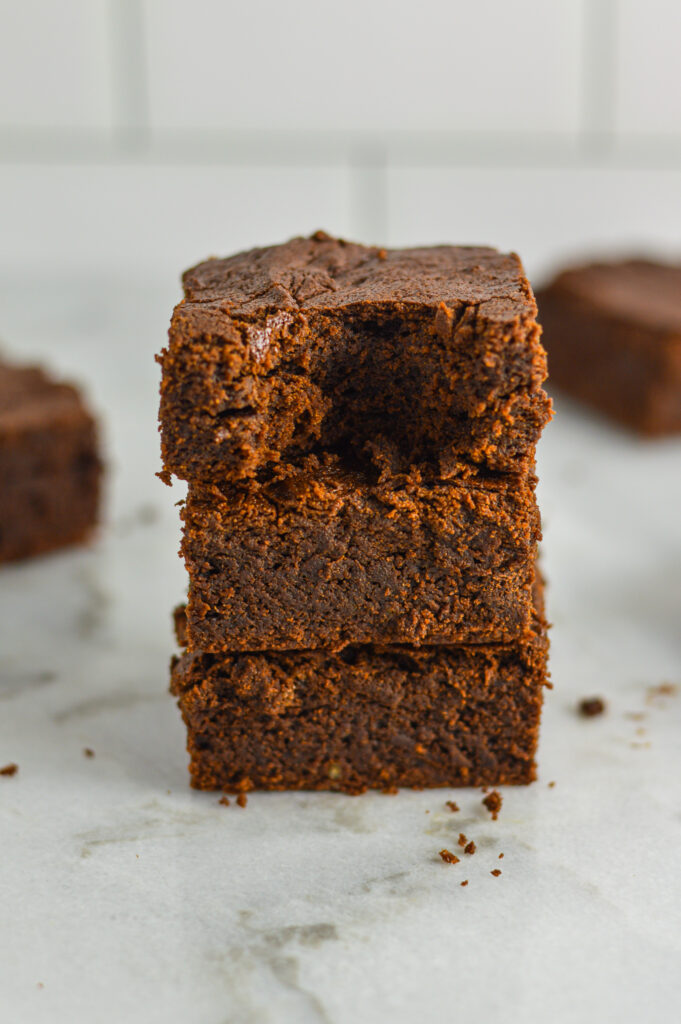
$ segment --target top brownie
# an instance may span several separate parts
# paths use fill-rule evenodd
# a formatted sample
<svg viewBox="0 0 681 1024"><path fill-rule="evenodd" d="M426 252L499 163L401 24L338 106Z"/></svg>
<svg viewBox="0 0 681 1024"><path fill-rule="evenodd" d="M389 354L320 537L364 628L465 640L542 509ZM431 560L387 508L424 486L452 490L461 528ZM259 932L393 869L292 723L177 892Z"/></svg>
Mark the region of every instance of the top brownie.
<svg viewBox="0 0 681 1024"><path fill-rule="evenodd" d="M534 298L518 257L488 248L442 246L422 249L385 250L348 243L319 232L312 236L222 259L211 259L184 273L184 299L174 310L167 347L159 358L162 368L160 415L164 472L189 480L227 480L248 477L278 460L293 462L316 450L351 450L361 458L367 442L389 442L408 463L430 463L444 478L462 463L507 472L524 472L533 462L535 444L551 410L542 386L547 371Z"/></svg>

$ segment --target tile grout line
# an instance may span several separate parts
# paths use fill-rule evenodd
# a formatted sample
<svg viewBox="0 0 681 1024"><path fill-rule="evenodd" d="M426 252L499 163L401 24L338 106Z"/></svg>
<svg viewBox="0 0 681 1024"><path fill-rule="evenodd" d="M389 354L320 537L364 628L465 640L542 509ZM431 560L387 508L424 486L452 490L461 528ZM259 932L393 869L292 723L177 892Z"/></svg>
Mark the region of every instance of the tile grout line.
<svg viewBox="0 0 681 1024"><path fill-rule="evenodd" d="M387 154L384 146L374 144L370 146L357 147L352 152L349 163L349 170L351 182L351 202L350 217L355 237L366 243L382 245L387 244L388 234L388 214L387 175L388 165Z"/></svg>
<svg viewBox="0 0 681 1024"><path fill-rule="evenodd" d="M617 0L582 0L582 32L581 121L580 142L582 151L586 156L603 157L612 153L616 137L615 120L617 93L616 59L618 24L617 11Z"/></svg>
<svg viewBox="0 0 681 1024"><path fill-rule="evenodd" d="M151 136L150 125L146 36L141 0L109 0L112 49L111 58L111 69L114 100L114 130L113 147L115 155L133 156L149 149Z"/></svg>
<svg viewBox="0 0 681 1024"><path fill-rule="evenodd" d="M114 144L98 131L56 131L52 128L19 130L0 127L0 167L19 164L79 166L84 164L154 166L294 166L317 167L330 166L369 167L377 170L376 162L366 158L367 146L364 140L300 133L286 137L264 131L244 138L209 135L158 137L151 141L148 125L138 121L131 132L122 124ZM619 137L620 146L615 148L612 133L584 132L579 137L547 140L542 134L517 136L511 140L491 134L482 134L473 139L464 134L445 132L387 138L372 146L373 152L382 152L385 164L398 167L566 168L646 169L656 171L681 171L681 136L626 133Z"/></svg>

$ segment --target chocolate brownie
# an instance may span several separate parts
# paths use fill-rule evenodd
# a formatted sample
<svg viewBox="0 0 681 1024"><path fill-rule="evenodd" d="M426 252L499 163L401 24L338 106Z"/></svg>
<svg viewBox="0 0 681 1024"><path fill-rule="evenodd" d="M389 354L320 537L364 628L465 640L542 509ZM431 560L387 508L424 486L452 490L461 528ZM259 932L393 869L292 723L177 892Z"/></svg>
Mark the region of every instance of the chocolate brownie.
<svg viewBox="0 0 681 1024"><path fill-rule="evenodd" d="M187 653L173 662L171 686L188 729L191 781L196 788L241 791L253 789L326 789L357 793L366 789L399 786L421 787L526 783L535 779L535 754L546 669L547 645L545 623L538 612L528 633L511 643L419 648L352 644L336 652L319 650L230 654Z"/></svg>
<svg viewBox="0 0 681 1024"><path fill-rule="evenodd" d="M387 251L344 242L319 232L314 236L203 263L183 275L185 298L173 312L168 345L159 358L162 368L160 416L165 477L222 482L256 475L260 468L282 459L290 464L311 451L354 448L361 453L366 441L390 441L409 463L430 462L447 475L450 465L462 461L505 472L523 472L533 465L536 440L550 415L550 403L542 388L546 368L533 295L518 257L487 248L445 246Z"/></svg>
<svg viewBox="0 0 681 1024"><path fill-rule="evenodd" d="M191 484L182 514L184 522L183 553L189 573L188 630L190 648L210 652L344 647L349 642L436 644L511 640L527 629L532 605L531 592L540 522L534 498L534 478L469 477L425 481L417 470L393 475L387 468L372 481L329 455L322 459L311 457L305 470L283 470L269 482L251 481L222 486Z"/></svg>
<svg viewBox="0 0 681 1024"><path fill-rule="evenodd" d="M681 432L681 265L668 265L642 260L627 260L613 263L597 263L565 270L537 295L548 353L551 383L645 436L654 436Z"/></svg>
<svg viewBox="0 0 681 1024"><path fill-rule="evenodd" d="M39 367L19 367L0 363L0 526L0 561L10 561L38 554L84 540L96 524L99 504L101 468L98 452L96 425L75 387L52 380Z"/></svg>

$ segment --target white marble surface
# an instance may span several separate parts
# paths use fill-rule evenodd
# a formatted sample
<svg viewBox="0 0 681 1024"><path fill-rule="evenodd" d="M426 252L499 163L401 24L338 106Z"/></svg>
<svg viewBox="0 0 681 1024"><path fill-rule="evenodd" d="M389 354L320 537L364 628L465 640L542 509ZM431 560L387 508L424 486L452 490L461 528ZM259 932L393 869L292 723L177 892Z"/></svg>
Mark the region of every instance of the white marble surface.
<svg viewBox="0 0 681 1024"><path fill-rule="evenodd" d="M84 378L105 418L110 465L109 522L92 548L0 570L0 763L19 763L15 778L0 778L0 1018L9 1022L152 1022L337 1024L466 1020L540 1023L673 1021L681 1017L681 693L661 694L654 688L681 681L681 442L643 444L562 403L541 447L540 468L555 689L547 697L541 742L539 782L527 789L507 790L498 822L481 808L479 791L401 793L396 796L252 795L245 810L188 789L183 730L166 686L172 642L168 614L184 591L174 494L158 483L154 352L162 341L175 289L93 279L74 282L3 281L0 287L0 329L18 355L50 352L55 364ZM478 853L453 867L440 862L438 849L455 846L460 828L477 841ZM608 714L587 722L574 713L578 697L605 696ZM461 805L457 815L443 805L451 796Z"/></svg>

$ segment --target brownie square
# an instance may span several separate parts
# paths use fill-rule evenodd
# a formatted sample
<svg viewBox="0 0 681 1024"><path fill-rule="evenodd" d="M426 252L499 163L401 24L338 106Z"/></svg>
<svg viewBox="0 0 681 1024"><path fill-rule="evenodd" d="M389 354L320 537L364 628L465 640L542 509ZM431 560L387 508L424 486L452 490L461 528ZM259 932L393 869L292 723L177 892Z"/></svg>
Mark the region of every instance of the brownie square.
<svg viewBox="0 0 681 1024"><path fill-rule="evenodd" d="M546 671L547 646L546 627L540 610L535 610L529 632L511 643L418 648L353 644L335 652L320 650L306 651L208 654L199 652L187 653L173 662L171 685L188 730L191 781L194 788L232 791L298 789L338 790L356 794L369 788L492 785L530 783L535 777L535 756Z"/></svg>
<svg viewBox="0 0 681 1024"><path fill-rule="evenodd" d="M549 355L550 379L556 386L643 435L654 436L681 432L681 265L667 265L644 260L627 260L618 262L594 264L563 270L538 296L545 341Z"/></svg>
<svg viewBox="0 0 681 1024"><path fill-rule="evenodd" d="M75 387L52 380L38 367L19 367L0 363L0 530L0 562L17 560L81 541L86 538L96 523L99 505L101 466L98 455L96 425Z"/></svg>
<svg viewBox="0 0 681 1024"><path fill-rule="evenodd" d="M164 472L191 481L225 481L250 477L279 460L291 463L313 451L354 447L360 453L367 441L389 441L409 463L429 462L447 475L449 465L461 462L507 472L525 472L533 463L536 440L550 415L550 403L541 386L547 373L533 295L517 256L486 248L442 246L422 249L384 250L348 243L320 233L270 248L257 249L226 259L211 259L184 273L184 299L173 312L168 345L159 358L162 369L160 416Z"/></svg>
<svg viewBox="0 0 681 1024"><path fill-rule="evenodd" d="M371 482L364 471L357 472L329 455L323 459L311 458L305 469L283 471L268 482L252 481L223 486L191 484L182 514L184 529L182 550L189 573L188 646L205 652L326 648L337 649L351 642L437 644L511 640L526 631L531 613L534 564L541 525L534 497L534 477L508 478L474 476L426 481L417 470L395 475L385 469Z"/></svg>

